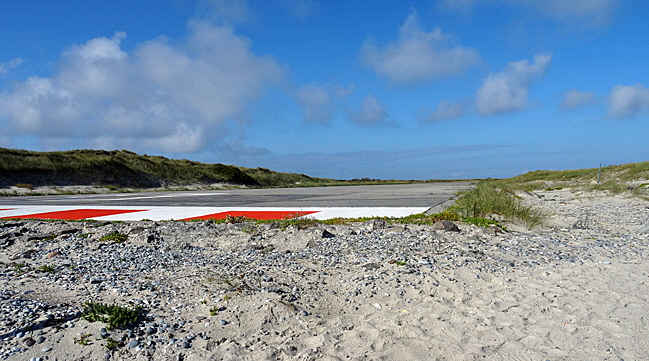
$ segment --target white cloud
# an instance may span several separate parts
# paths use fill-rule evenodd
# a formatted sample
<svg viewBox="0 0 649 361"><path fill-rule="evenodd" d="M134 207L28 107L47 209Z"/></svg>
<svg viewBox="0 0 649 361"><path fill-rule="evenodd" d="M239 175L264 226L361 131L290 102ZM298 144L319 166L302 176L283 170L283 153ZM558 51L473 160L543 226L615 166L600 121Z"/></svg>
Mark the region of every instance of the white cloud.
<svg viewBox="0 0 649 361"><path fill-rule="evenodd" d="M0 75L2 75L6 74L12 69L17 67L21 64L23 63L23 59L19 57L19 58L12 59L12 60L6 63L0 63Z"/></svg>
<svg viewBox="0 0 649 361"><path fill-rule="evenodd" d="M525 109L528 105L528 92L531 85L534 80L542 76L550 63L552 56L547 54L537 54L534 58L534 63L530 64L528 60L508 63L502 72L489 74L482 87L477 91L476 98L476 107L479 112L484 115L495 115L500 113L517 111Z"/></svg>
<svg viewBox="0 0 649 361"><path fill-rule="evenodd" d="M419 29L417 13L411 13L399 31L399 37L397 41L388 43L384 49L377 47L371 38L367 39L361 48L361 56L365 64L369 66L380 76L388 78L392 83L399 85L414 85L426 83L433 79L461 74L480 61L480 56L477 50L457 45L453 46L451 36L445 34L438 28L429 33Z"/></svg>
<svg viewBox="0 0 649 361"><path fill-rule="evenodd" d="M327 90L314 84L311 84L300 88L297 92L296 101L303 109L305 116L305 120L309 122L324 123L328 122L336 111L336 106Z"/></svg>
<svg viewBox="0 0 649 361"><path fill-rule="evenodd" d="M283 71L271 57L253 55L250 41L233 33L232 28L215 26L202 22L191 22L191 34L183 44L172 45L162 38L143 43L130 54L122 50L119 44L126 34L118 33L110 39L103 37L92 39L82 45L73 46L63 54L58 73L50 78L31 77L11 90L0 95L0 118L5 124L2 128L14 130L15 134L25 134L44 138L84 139L87 144L136 145L130 149L140 148L176 152L193 152L218 143L225 135L222 130L224 122L244 120L248 107L262 95L267 85L282 79Z"/></svg>
<svg viewBox="0 0 649 361"><path fill-rule="evenodd" d="M649 89L640 84L637 84L632 86L622 85L618 85L613 88L608 98L609 106L609 116L616 118L626 118L638 116L640 114L649 110Z"/></svg>
<svg viewBox="0 0 649 361"><path fill-rule="evenodd" d="M466 105L460 102L451 103L447 100L443 100L438 103L437 109L423 116L420 120L423 122L429 122L445 120L450 119L456 119L461 117L465 114L466 110Z"/></svg>
<svg viewBox="0 0 649 361"><path fill-rule="evenodd" d="M323 124L328 123L338 110L340 100L344 99L352 93L355 87L353 83L346 89L341 86L328 83L321 86L311 84L300 87L296 92L294 96L295 100L301 108L304 113L306 122L311 122Z"/></svg>
<svg viewBox="0 0 649 361"><path fill-rule="evenodd" d="M388 114L385 105L372 95L368 94L363 100L360 105L360 111L352 113L352 118L356 124L364 126L385 125L388 120Z"/></svg>
<svg viewBox="0 0 649 361"><path fill-rule="evenodd" d="M594 91L580 92L576 89L572 89L563 93L563 98L560 104L560 108L563 110L574 110L582 107L588 105L593 104L597 101L596 96Z"/></svg>

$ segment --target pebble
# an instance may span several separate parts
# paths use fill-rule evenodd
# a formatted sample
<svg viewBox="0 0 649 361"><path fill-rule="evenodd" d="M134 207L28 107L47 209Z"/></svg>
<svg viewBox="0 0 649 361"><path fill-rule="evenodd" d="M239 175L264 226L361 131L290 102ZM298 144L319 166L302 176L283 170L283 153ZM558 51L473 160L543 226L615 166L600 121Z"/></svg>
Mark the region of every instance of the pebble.
<svg viewBox="0 0 649 361"><path fill-rule="evenodd" d="M42 283L67 293L87 286L99 301L113 298L122 306L143 306L149 315L129 331L114 330L112 337L127 342L128 348L157 349L166 344L189 349L195 336L204 339L207 333L191 336L191 327L200 322L206 329L217 320L205 322L211 308L216 308L221 317L232 319L230 312L244 312L228 297L232 288L214 281L206 285L205 293L186 295L207 269L228 270L237 282L246 282L250 287L235 290L237 294L252 295L264 292L268 307L253 305L250 312L266 312L273 307L285 307L269 300L279 297L295 307L288 314L278 315L280 322L295 322L296 318L311 315L303 307L310 310L316 321L318 299L326 295L348 300L348 307L358 306L362 299L375 297L408 300L409 291L425 286L431 271L442 272L446 269L467 268L475 272L475 280L481 282L486 273L566 263L607 262L602 257L626 260L645 259L648 255L640 235L624 230L641 228L649 217L649 210L642 206L621 208L603 205L589 207L554 203L549 205L555 213L567 214L577 219L574 226L536 234L529 232L493 233L476 226L460 225L462 233L434 231L428 226L409 225L398 230L386 228L366 229L356 225L327 228L331 236L317 240L319 247L306 247L306 240L291 250L253 247L246 243L252 236L237 230L240 225L182 222L142 222L138 226L153 236L147 244L129 241L121 244L100 243L96 240L78 237L83 233L106 234L113 232L129 233L134 224L92 224L65 239L33 241L27 245L34 249L27 261L33 266L49 265L62 272L32 274ZM18 276L9 268L0 269L0 334L8 336L0 342L0 360L24 350L16 344L28 347L45 342L55 332L54 324L71 329L80 320L83 303L55 304L33 298L35 294L27 276ZM65 222L21 221L0 229L1 234L50 234L67 226ZM265 228L253 241L268 247L271 237L282 230ZM245 234L245 241L218 236L218 246L206 243L204 239L229 232ZM7 256L24 253L20 239L15 237L15 243L2 249ZM309 283L294 284L280 273L293 274L308 279ZM34 337L25 338L25 330L38 330ZM315 262L328 272L305 266ZM378 310L387 303L369 303ZM98 333L106 338L109 332L103 327ZM227 320L218 318L220 326L229 325ZM206 300L208 307L190 300ZM297 234L302 231L288 229L286 233ZM247 340L232 340L244 345ZM57 257L47 258L53 252L57 252ZM273 246L283 247L281 242Z"/></svg>

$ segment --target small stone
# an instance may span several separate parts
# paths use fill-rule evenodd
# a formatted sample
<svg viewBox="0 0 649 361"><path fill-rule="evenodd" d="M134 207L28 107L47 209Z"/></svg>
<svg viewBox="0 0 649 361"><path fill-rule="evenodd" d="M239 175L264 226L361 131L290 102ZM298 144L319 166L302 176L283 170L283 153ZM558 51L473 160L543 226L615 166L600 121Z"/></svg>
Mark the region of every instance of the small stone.
<svg viewBox="0 0 649 361"><path fill-rule="evenodd" d="M220 324L223 326L228 324L229 323L225 320L220 320Z"/></svg>
<svg viewBox="0 0 649 361"><path fill-rule="evenodd" d="M108 336L108 332L107 332L106 328L101 328L100 330L100 334L102 337L106 337Z"/></svg>
<svg viewBox="0 0 649 361"><path fill-rule="evenodd" d="M191 346L189 342L185 341L182 344L182 348L190 348Z"/></svg>
<svg viewBox="0 0 649 361"><path fill-rule="evenodd" d="M439 230L456 232L460 232L460 229L453 222L446 220L442 220L434 223L432 227L432 230Z"/></svg>
<svg viewBox="0 0 649 361"><path fill-rule="evenodd" d="M130 341L128 345L129 348L133 348L138 346L139 345L139 341L135 339L135 340Z"/></svg>
<svg viewBox="0 0 649 361"><path fill-rule="evenodd" d="M36 342L37 341L30 337L23 340L23 344L28 347L29 347L33 346Z"/></svg>
<svg viewBox="0 0 649 361"><path fill-rule="evenodd" d="M375 308L380 309L381 309L381 305L378 303L374 303L372 304Z"/></svg>
<svg viewBox="0 0 649 361"><path fill-rule="evenodd" d="M52 348L50 347L46 347L48 348L44 348L43 347L42 352L48 352L52 350Z"/></svg>
<svg viewBox="0 0 649 361"><path fill-rule="evenodd" d="M39 344L43 343L46 339L44 336L40 336L37 340L38 345Z"/></svg>

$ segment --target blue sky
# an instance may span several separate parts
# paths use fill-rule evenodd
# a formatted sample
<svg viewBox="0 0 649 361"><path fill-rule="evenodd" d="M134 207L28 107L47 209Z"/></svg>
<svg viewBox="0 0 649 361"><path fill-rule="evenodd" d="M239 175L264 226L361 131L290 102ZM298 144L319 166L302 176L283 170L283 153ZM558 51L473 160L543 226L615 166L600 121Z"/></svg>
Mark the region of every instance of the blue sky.
<svg viewBox="0 0 649 361"><path fill-rule="evenodd" d="M637 0L481 0L393 1L239 0L39 1L0 1L0 147L36 150L99 149L127 149L138 153L292 172L330 178L433 179L507 177L538 169L575 169L649 160L649 47L647 43L649 2Z"/></svg>

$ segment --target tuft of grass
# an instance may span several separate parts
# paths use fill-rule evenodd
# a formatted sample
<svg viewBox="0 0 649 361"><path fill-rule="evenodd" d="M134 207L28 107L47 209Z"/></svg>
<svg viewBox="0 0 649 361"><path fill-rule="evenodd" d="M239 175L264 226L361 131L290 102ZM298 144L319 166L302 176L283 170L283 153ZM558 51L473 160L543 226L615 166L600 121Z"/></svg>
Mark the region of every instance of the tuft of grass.
<svg viewBox="0 0 649 361"><path fill-rule="evenodd" d="M50 273L55 273L56 271L54 267L47 265L41 265L37 270L41 272Z"/></svg>
<svg viewBox="0 0 649 361"><path fill-rule="evenodd" d="M520 199L514 196L512 188L507 187L507 184L499 181L485 181L478 183L475 189L465 192L455 203L451 208L465 219L484 218L491 215L499 215L509 219L522 221L528 229L541 224L545 221L545 215L542 211L532 207L523 205Z"/></svg>
<svg viewBox="0 0 649 361"><path fill-rule="evenodd" d="M31 184L24 183L20 183L15 185L16 187L25 189L34 190L34 186Z"/></svg>
<svg viewBox="0 0 649 361"><path fill-rule="evenodd" d="M298 212L293 214L288 215L280 221L280 227L283 231L290 226L295 227L299 229L305 229L310 228L315 226L320 222L317 220L312 218L304 217L304 214Z"/></svg>
<svg viewBox="0 0 649 361"><path fill-rule="evenodd" d="M141 308L131 309L115 305L111 305L94 302L86 302L81 317L90 322L94 322L99 321L107 324L107 329L119 328L135 322L137 321L139 314Z"/></svg>
<svg viewBox="0 0 649 361"><path fill-rule="evenodd" d="M19 275L23 274L31 270L29 268L26 264L22 263L16 263L12 265L12 270Z"/></svg>
<svg viewBox="0 0 649 361"><path fill-rule="evenodd" d="M107 235L102 236L100 239L101 242L106 242L123 243L128 239L128 235L121 233L115 232Z"/></svg>
<svg viewBox="0 0 649 361"><path fill-rule="evenodd" d="M89 333L87 334L83 334L78 338L73 338L74 342L74 343L82 345L89 345L93 343L91 341L89 337L93 335Z"/></svg>

